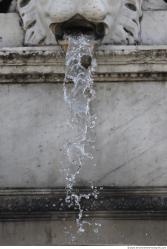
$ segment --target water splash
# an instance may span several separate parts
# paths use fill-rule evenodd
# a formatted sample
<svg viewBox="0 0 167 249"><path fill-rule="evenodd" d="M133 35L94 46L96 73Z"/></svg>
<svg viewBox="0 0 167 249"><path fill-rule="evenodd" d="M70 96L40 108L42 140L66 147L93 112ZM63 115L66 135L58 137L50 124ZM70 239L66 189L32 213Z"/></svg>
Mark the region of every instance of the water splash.
<svg viewBox="0 0 167 249"><path fill-rule="evenodd" d="M94 52L94 41L82 34L81 36L68 36L68 49L66 55L66 70L64 82L64 99L69 109L70 117L70 132L68 140L65 147L65 152L67 159L67 167L65 167L66 189L67 193L66 198L66 202L70 208L72 207L75 209L79 210L78 216L76 221L79 227L79 232L85 232L84 226L87 222L82 220L83 218L83 211L81 204L82 199L88 199L91 197L97 198L98 194L97 188L91 185L92 191L88 194L81 194L75 193L75 185L81 169L87 164L94 166L96 165L94 156L95 146L95 136L96 116L91 113L91 104L96 95L93 86L93 76L96 66L96 61L93 56ZM100 224L95 224L95 232L97 232L97 228ZM89 225L93 225L90 222Z"/></svg>

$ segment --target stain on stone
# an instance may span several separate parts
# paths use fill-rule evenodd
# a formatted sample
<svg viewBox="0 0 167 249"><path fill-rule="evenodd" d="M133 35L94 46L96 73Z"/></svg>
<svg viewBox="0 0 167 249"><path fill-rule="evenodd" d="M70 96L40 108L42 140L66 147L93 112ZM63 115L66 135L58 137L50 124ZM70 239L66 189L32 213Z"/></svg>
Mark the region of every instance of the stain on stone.
<svg viewBox="0 0 167 249"><path fill-rule="evenodd" d="M52 242L52 231L51 227L47 226L46 228L45 226L46 241L46 244L50 245Z"/></svg>

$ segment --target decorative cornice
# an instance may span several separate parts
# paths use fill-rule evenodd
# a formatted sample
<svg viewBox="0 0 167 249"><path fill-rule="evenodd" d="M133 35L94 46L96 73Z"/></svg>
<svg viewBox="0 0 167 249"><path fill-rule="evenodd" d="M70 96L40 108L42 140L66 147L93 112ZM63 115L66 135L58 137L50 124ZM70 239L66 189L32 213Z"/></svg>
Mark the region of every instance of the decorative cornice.
<svg viewBox="0 0 167 249"><path fill-rule="evenodd" d="M124 219L167 219L167 188L161 188L137 187L135 188L105 188L102 190L99 189L99 195L97 199L91 198L89 200L83 199L81 205L84 210L84 214L90 218L95 217L101 218ZM42 219L51 219L70 218L76 216L77 212L72 208L68 208L65 202L65 190L60 188L61 189L0 189L0 221L13 220ZM91 190L83 188L79 188L75 190L79 193L87 193Z"/></svg>
<svg viewBox="0 0 167 249"><path fill-rule="evenodd" d="M97 69L94 76L96 82L127 82L150 81L167 81L167 46L112 46L108 45L102 46L96 51L97 65ZM39 48L33 47L11 48L0 50L0 83L62 83L64 76L64 51L58 46L53 47L43 47Z"/></svg>

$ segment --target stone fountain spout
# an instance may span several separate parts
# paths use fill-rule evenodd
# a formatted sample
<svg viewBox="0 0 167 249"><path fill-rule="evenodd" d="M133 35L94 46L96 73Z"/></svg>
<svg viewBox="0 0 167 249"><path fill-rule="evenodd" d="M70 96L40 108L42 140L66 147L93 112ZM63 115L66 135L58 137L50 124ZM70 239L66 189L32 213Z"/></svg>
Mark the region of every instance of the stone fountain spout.
<svg viewBox="0 0 167 249"><path fill-rule="evenodd" d="M23 28L25 32L25 37L24 41L25 45L56 45L58 41L63 40L65 34L85 34L93 36L95 40L102 40L106 44L135 44L140 42L140 22L142 14L141 8L142 0L85 0L87 1L79 0L71 0L67 1L53 0L28 0L30 1L17 0L17 8L23 23Z"/></svg>
<svg viewBox="0 0 167 249"><path fill-rule="evenodd" d="M89 36L96 40L101 40L103 39L105 35L106 27L105 23L101 22L97 23L95 23L86 19L82 16L78 14L77 14L65 22L52 24L51 23L50 27L52 31L55 35L57 41L62 40L64 39L66 35L81 35L81 34Z"/></svg>

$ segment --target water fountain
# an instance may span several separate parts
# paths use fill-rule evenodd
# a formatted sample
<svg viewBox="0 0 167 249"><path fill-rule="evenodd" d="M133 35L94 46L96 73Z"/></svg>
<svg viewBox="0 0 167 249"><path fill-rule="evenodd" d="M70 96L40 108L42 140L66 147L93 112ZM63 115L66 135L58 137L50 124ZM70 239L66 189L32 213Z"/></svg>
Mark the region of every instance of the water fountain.
<svg viewBox="0 0 167 249"><path fill-rule="evenodd" d="M56 0L22 0L12 1L0 0L0 7L0 78L0 205L0 243L17 243L49 245L68 244L140 244L139 237L146 243L156 244L159 239L166 240L165 221L159 222L159 217L164 220L167 208L166 169L166 99L167 51L166 46L142 46L142 44L167 44L166 33L161 23L167 20L167 1L145 0L70 0L66 1ZM103 43L95 49L96 43L99 39Z"/></svg>

